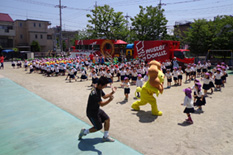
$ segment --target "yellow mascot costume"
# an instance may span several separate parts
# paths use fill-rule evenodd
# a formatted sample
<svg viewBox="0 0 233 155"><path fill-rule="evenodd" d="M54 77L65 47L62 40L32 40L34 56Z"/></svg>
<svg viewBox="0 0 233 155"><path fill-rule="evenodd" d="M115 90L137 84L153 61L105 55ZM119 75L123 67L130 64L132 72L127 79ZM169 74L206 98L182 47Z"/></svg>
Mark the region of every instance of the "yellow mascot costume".
<svg viewBox="0 0 233 155"><path fill-rule="evenodd" d="M140 90L138 87L136 91L139 91L141 96L139 101L134 102L131 106L134 110L140 110L140 106L145 105L148 103L151 105L152 113L154 115L160 116L162 115L162 111L159 111L157 107L157 103L156 100L153 95L154 93L158 96L160 92L161 94L163 93L163 89L164 75L161 70L161 64L158 62L154 60L149 63L149 67L148 71L149 79L148 81L144 83L143 87Z"/></svg>

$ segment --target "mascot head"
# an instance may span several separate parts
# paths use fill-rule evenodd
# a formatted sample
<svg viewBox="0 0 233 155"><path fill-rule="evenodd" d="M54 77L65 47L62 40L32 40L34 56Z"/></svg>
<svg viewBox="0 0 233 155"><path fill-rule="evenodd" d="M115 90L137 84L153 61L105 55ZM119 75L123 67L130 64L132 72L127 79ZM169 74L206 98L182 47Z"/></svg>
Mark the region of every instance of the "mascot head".
<svg viewBox="0 0 233 155"><path fill-rule="evenodd" d="M149 62L149 67L148 72L149 78L150 76L149 82L151 86L157 88L161 94L163 93L163 89L164 75L161 70L161 65L158 61L152 60L154 61Z"/></svg>

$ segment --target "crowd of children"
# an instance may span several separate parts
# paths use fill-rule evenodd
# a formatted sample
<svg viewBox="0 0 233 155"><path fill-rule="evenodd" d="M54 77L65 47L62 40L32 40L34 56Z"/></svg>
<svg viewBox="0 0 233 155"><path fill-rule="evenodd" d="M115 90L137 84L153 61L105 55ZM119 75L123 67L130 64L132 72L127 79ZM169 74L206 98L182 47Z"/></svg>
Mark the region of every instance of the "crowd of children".
<svg viewBox="0 0 233 155"><path fill-rule="evenodd" d="M91 78L91 86L96 86L98 79L102 76L106 76L109 82L109 86L112 87L113 82L121 82L120 87L124 88L125 100L126 102L130 93L130 86L134 85L138 87L142 87L143 83L148 80L148 74L147 74L149 66L144 61L136 60L120 63L110 64L112 63L93 63L92 61L88 60L84 57L78 57L76 58L48 58L29 60L25 60L24 63L25 71L29 70L28 74L38 73L48 77L65 76L65 80L69 80L69 82L80 80L81 81L87 80ZM16 63L18 68L22 67L22 61L18 60L17 62L13 61L12 66L14 69ZM112 80L116 76L117 81Z"/></svg>
<svg viewBox="0 0 233 155"><path fill-rule="evenodd" d="M221 87L224 87L224 85L228 76L226 69L230 68L223 62L219 64L212 69L211 68L211 67L207 65L207 67L202 67L206 64L200 65L200 62L198 62L198 66L201 66L200 68L197 69L198 73L198 75L202 77L200 78L203 83L202 85L199 79L194 79L194 84L192 88L187 88L183 90L185 93L185 97L184 102L182 105L186 106L184 113L186 113L188 117L189 118L185 120L192 125L193 121L190 114L190 113L199 112L203 112L202 110L202 106L206 104L206 97L208 97L207 92L209 90L211 90L210 94L213 94L214 90L217 91L221 91ZM192 97L192 90L194 91L193 96L193 100ZM194 110L194 106L198 107L196 108L198 109Z"/></svg>
<svg viewBox="0 0 233 155"><path fill-rule="evenodd" d="M80 79L80 81L87 80L91 77L91 86L95 87L100 77L103 76L107 77L111 88L114 82L121 82L120 86L124 89L125 101L128 101L131 86L134 85L137 87L142 87L144 82L148 81L148 71L149 67L148 64L143 61L138 60L134 60L122 63L109 64L101 63L94 63L90 60L86 60L85 57L78 57L76 58L49 58L29 60L25 60L24 63L25 71L27 71L30 67L29 74L33 73L39 73L43 75L48 77L57 76L66 76L65 80L70 80L68 81L75 80ZM224 87L228 75L226 71L229 67L224 63L220 63L212 69L210 61L202 63L200 61L196 64L189 64L184 70L181 66L177 66L171 69L171 61L166 61L161 64L162 71L167 79L167 88L171 88L172 83L174 79L174 86L181 86L183 82L183 75L185 75L186 79L185 83L190 83L193 79L194 83L194 87L184 89L185 95L184 103L182 104L186 106L184 112L188 117L187 122L193 123L190 113L197 111L202 112L202 106L206 104L207 91L211 90L210 94L217 90L221 91L221 87ZM14 69L17 64L17 68L22 68L22 63L19 59L17 62L12 61L12 66ZM116 76L117 81L112 80ZM140 94L137 94L137 97L140 97ZM194 106L198 107L194 110ZM200 80L196 79L200 77ZM192 95L192 91L194 92Z"/></svg>

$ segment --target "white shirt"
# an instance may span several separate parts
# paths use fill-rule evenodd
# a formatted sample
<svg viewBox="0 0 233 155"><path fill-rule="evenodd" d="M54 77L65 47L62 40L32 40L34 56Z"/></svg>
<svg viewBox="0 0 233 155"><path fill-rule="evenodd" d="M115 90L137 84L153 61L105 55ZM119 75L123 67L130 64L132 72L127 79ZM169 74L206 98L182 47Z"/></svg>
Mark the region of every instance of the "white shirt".
<svg viewBox="0 0 233 155"><path fill-rule="evenodd" d="M174 70L172 74L173 74L173 77L178 77L178 72Z"/></svg>
<svg viewBox="0 0 233 155"><path fill-rule="evenodd" d="M183 71L181 70L179 70L177 71L178 75L182 75L183 73Z"/></svg>
<svg viewBox="0 0 233 155"><path fill-rule="evenodd" d="M196 72L197 68L198 67L191 67L191 71Z"/></svg>
<svg viewBox="0 0 233 155"><path fill-rule="evenodd" d="M202 97L203 93L201 89L199 92L199 94L196 88L194 88L194 92L195 91L197 96L200 97Z"/></svg>
<svg viewBox="0 0 233 155"><path fill-rule="evenodd" d="M165 73L165 76L168 78L166 79L171 79L172 77L172 73L171 72L169 73Z"/></svg>
<svg viewBox="0 0 233 155"><path fill-rule="evenodd" d="M196 67L198 68L196 69L201 69L202 67L201 63L200 65L199 63Z"/></svg>
<svg viewBox="0 0 233 155"><path fill-rule="evenodd" d="M127 71L126 72L125 74L127 75L130 75L131 71L129 70Z"/></svg>
<svg viewBox="0 0 233 155"><path fill-rule="evenodd" d="M203 64L203 68L206 69L208 68L208 64L206 63L207 64Z"/></svg>
<svg viewBox="0 0 233 155"><path fill-rule="evenodd" d="M203 83L203 84L207 84L208 85L209 84L211 80L209 79L204 78L202 79Z"/></svg>
<svg viewBox="0 0 233 155"><path fill-rule="evenodd" d="M82 75L86 75L86 71L84 70L82 71L81 72Z"/></svg>
<svg viewBox="0 0 233 155"><path fill-rule="evenodd" d="M132 72L132 76L135 77L137 77L138 73L137 75L137 72Z"/></svg>
<svg viewBox="0 0 233 155"><path fill-rule="evenodd" d="M57 67L59 66L55 67L55 72L59 72L59 67Z"/></svg>
<svg viewBox="0 0 233 155"><path fill-rule="evenodd" d="M111 73L107 73L104 75L108 78L111 78L112 76L112 74Z"/></svg>
<svg viewBox="0 0 233 155"><path fill-rule="evenodd" d="M191 71L191 69L190 68L186 68L185 71L185 72L190 73Z"/></svg>
<svg viewBox="0 0 233 155"><path fill-rule="evenodd" d="M137 87L142 87L143 85L143 80L142 77L139 81L139 79L137 79L136 84Z"/></svg>
<svg viewBox="0 0 233 155"><path fill-rule="evenodd" d="M145 82L148 81L148 77L149 78L146 74L143 79Z"/></svg>
<svg viewBox="0 0 233 155"><path fill-rule="evenodd" d="M193 108L193 100L187 96L185 96L183 105L187 107L188 108Z"/></svg>
<svg viewBox="0 0 233 155"><path fill-rule="evenodd" d="M95 73L90 73L90 76L93 78L97 78L97 74Z"/></svg>
<svg viewBox="0 0 233 155"><path fill-rule="evenodd" d="M125 70L121 70L120 73L121 76L123 76L127 73L126 72Z"/></svg>
<svg viewBox="0 0 233 155"><path fill-rule="evenodd" d="M124 88L129 88L130 84L129 82L125 83L124 81L123 84Z"/></svg>
<svg viewBox="0 0 233 155"><path fill-rule="evenodd" d="M215 79L220 80L223 74L221 72L220 74L216 73L214 74L215 78Z"/></svg>

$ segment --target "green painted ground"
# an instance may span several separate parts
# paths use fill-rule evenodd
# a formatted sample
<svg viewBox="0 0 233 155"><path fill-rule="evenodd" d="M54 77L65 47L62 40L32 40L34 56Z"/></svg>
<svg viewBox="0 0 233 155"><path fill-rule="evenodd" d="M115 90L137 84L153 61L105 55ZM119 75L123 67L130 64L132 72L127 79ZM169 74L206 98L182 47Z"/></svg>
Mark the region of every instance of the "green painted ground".
<svg viewBox="0 0 233 155"><path fill-rule="evenodd" d="M229 74L233 74L233 70L227 70L228 75Z"/></svg>
<svg viewBox="0 0 233 155"><path fill-rule="evenodd" d="M43 99L8 79L4 78L0 78L0 155L11 154L23 155L27 154L34 155L40 155L53 154L57 155L84 154L98 154L125 155L132 154L134 155L141 154L116 140L114 143L103 143L101 140L103 133L99 132L87 135L82 141L77 140L79 131L82 127L89 128L90 126L80 120Z"/></svg>

